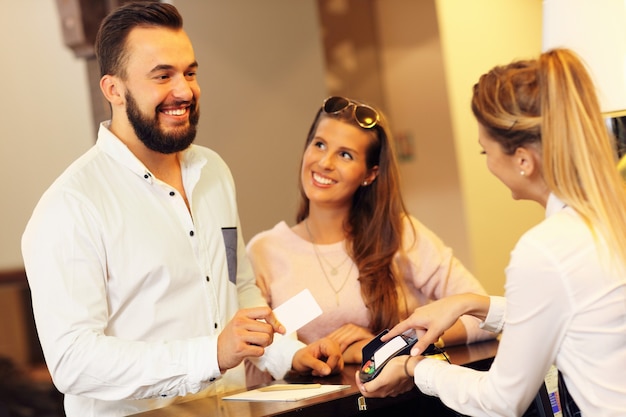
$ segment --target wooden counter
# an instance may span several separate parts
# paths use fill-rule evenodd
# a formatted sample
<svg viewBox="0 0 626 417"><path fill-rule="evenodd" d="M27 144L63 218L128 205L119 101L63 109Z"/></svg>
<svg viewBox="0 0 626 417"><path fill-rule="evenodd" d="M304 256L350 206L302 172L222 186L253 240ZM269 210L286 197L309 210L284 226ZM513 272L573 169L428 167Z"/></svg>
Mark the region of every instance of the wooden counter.
<svg viewBox="0 0 626 417"><path fill-rule="evenodd" d="M246 417L291 416L307 417L311 416L368 416L385 415L389 417L403 411L410 411L410 416L422 416L435 415L441 417L458 415L445 407L437 398L423 395L416 389L394 398L370 398L365 401L367 410L359 410L359 399L361 395L354 381L354 375L359 366L351 364L346 366L341 374L324 378L319 378L290 375L285 376L285 382L315 382L330 384L350 385L349 388L329 394L299 401L287 402L265 402L223 401L221 396L207 397L137 414L135 416L148 417ZM497 350L498 342L494 340L470 345L445 348L452 363L482 370L488 369Z"/></svg>

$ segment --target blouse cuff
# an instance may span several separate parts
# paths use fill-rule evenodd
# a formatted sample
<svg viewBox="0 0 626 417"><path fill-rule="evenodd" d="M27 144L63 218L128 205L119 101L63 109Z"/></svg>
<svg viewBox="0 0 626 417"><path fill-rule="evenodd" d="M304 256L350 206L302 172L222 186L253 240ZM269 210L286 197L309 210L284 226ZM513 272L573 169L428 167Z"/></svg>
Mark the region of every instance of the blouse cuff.
<svg viewBox="0 0 626 417"><path fill-rule="evenodd" d="M506 304L506 300L504 297L494 296L490 296L490 304L488 313L484 321L480 323L479 327L482 329L497 333L501 332L505 322Z"/></svg>
<svg viewBox="0 0 626 417"><path fill-rule="evenodd" d="M441 368L449 365L440 359L428 358L426 357L417 363L416 367L414 369L414 383L422 393L431 396L438 396L438 391L436 390L435 377Z"/></svg>

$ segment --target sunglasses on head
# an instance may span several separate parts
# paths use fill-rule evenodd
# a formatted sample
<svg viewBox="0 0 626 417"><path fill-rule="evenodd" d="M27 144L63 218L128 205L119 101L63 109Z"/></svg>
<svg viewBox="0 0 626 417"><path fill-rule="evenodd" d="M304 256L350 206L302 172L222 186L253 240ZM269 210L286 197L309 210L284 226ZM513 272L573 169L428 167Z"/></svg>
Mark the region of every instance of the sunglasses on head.
<svg viewBox="0 0 626 417"><path fill-rule="evenodd" d="M374 127L380 121L380 117L377 111L372 107L352 101L346 98L337 96L333 96L326 99L323 104L322 109L326 114L337 114L352 106L353 108L353 115L356 121L362 128L369 129Z"/></svg>

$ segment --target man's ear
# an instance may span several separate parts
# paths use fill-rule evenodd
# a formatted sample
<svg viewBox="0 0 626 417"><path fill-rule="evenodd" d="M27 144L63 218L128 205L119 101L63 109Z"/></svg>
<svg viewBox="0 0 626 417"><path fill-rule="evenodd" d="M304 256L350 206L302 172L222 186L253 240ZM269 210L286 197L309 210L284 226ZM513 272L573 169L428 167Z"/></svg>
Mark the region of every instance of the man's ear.
<svg viewBox="0 0 626 417"><path fill-rule="evenodd" d="M118 77L111 75L104 75L100 80L100 88L106 100L110 102L112 106L120 105L124 103L123 87L122 86L121 81Z"/></svg>

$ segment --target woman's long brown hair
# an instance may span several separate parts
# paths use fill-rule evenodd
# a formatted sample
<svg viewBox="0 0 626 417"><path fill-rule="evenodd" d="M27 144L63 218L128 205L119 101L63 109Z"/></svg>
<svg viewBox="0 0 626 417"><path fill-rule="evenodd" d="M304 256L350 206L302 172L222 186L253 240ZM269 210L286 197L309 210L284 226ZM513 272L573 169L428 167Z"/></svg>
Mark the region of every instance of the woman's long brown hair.
<svg viewBox="0 0 626 417"><path fill-rule="evenodd" d="M397 289L398 271L394 264L394 258L402 249L404 221L408 215L400 191L399 172L392 139L383 114L376 108L381 118L374 128L366 129L359 126L354 119L351 107L339 113L329 114L319 110L310 129L305 145L305 150L314 138L319 122L324 118L333 118L360 128L371 135L372 141L367 153L367 169L378 166L378 176L372 184L358 189L353 196L352 207L344 225L348 251L358 268L362 296L370 314L370 330L375 333L394 326L402 319L399 309L399 295ZM296 219L299 223L309 216L309 201L299 180L301 200Z"/></svg>

